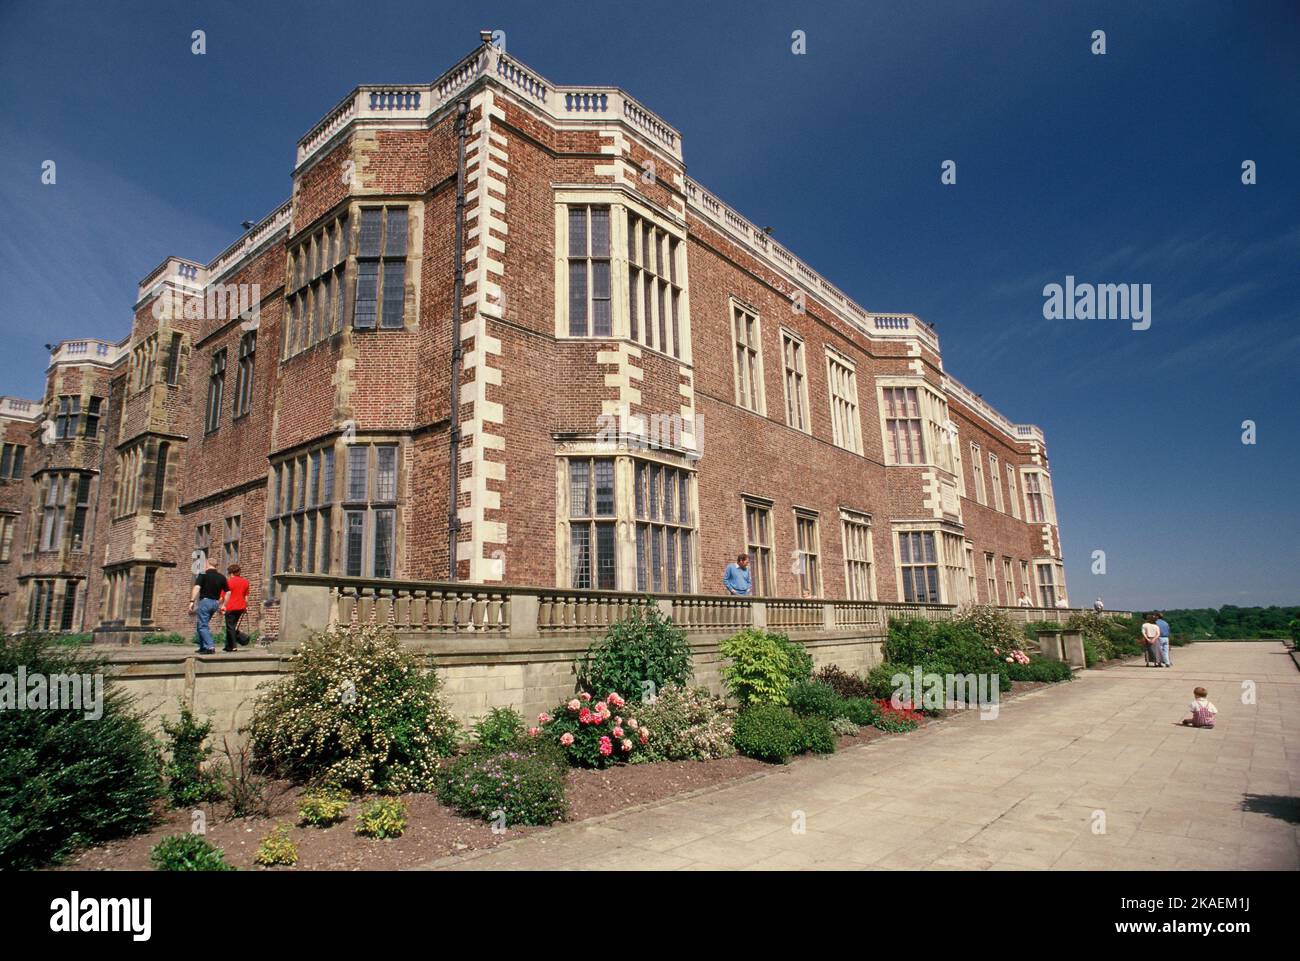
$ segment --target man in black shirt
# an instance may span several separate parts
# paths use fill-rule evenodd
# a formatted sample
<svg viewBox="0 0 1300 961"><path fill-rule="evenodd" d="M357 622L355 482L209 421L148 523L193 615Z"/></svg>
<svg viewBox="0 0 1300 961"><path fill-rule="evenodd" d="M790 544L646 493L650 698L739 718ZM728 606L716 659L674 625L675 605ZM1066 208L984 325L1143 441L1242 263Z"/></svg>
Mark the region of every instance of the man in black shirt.
<svg viewBox="0 0 1300 961"><path fill-rule="evenodd" d="M218 571L216 561L209 557L206 562L206 569L196 577L192 591L189 611L196 614L196 626L199 646L197 652L203 654L215 653L215 646L209 623L212 616L218 610L221 596L227 589L226 577Z"/></svg>

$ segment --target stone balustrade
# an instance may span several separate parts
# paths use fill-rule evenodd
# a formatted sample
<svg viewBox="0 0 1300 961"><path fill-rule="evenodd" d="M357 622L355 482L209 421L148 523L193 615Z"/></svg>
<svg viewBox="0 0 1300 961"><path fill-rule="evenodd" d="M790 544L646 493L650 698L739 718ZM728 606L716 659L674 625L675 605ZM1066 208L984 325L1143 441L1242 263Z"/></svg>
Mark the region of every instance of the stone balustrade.
<svg viewBox="0 0 1300 961"><path fill-rule="evenodd" d="M883 660L883 643L891 617L947 618L956 610L951 606L797 598L754 598L712 595L663 595L288 574L279 576L281 634L268 648L250 648L237 653L197 656L187 651L125 647L109 654L110 669L151 716L174 717L181 702L212 721L216 738L241 737L259 691L294 667L287 655L313 633L349 624L388 625L409 648L436 665L447 705L463 724L496 707L512 706L530 717L572 696L578 684L579 664L590 643L634 610L654 605L685 631L693 655L693 683L723 692L721 641L746 627L780 629L807 649L817 667L832 663L847 671L864 673ZM1063 620L1073 610L1008 608L1014 621ZM1072 662L1081 661L1081 639L1073 644L1048 644L1049 656Z"/></svg>
<svg viewBox="0 0 1300 961"><path fill-rule="evenodd" d="M805 598L762 598L725 595L653 595L628 592L401 581L299 574L278 575L282 601L279 646L295 646L315 632L349 624L389 626L406 638L475 634L492 634L523 638L541 638L567 635L597 637L637 609L654 604L687 633L726 636L749 627L772 629L796 636L847 634L882 637L891 617L947 618L954 612L954 606Z"/></svg>

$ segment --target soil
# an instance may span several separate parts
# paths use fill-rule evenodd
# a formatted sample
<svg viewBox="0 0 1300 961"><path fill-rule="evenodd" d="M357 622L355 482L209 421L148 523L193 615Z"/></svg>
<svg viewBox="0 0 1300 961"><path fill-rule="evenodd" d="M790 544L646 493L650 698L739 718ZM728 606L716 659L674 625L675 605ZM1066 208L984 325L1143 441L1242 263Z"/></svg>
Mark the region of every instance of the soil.
<svg viewBox="0 0 1300 961"><path fill-rule="evenodd" d="M401 870L471 850L482 849L547 828L517 827L494 833L490 824L456 815L430 794L403 795L409 813L404 835L381 841L355 835L355 815L369 798L353 800L345 820L327 828L298 826L296 811L303 789L277 780L268 785L268 817L232 817L223 805L203 805L207 839L225 852L227 864L242 870ZM581 821L775 770L771 765L740 756L716 760L623 765L601 770L574 769L568 773L569 821ZM151 831L84 850L56 870L151 870L150 851L164 837L192 830L192 811L168 811ZM294 868L257 866L253 860L260 842L278 825L289 825L289 836L297 844L299 859ZM840 736L836 750L847 750L895 735L866 727L856 735ZM1044 682L1018 682L1004 700L1011 700L1050 685ZM967 712L957 709L921 719L920 726L927 726ZM800 757L791 763L817 763L818 758Z"/></svg>

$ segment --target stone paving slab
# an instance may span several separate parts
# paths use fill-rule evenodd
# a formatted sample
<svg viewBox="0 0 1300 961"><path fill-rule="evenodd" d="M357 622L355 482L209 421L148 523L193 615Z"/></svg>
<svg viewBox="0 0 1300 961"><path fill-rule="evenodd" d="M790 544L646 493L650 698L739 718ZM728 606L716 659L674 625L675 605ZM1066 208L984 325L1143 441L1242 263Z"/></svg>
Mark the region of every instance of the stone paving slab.
<svg viewBox="0 0 1300 961"><path fill-rule="evenodd" d="M596 820L565 825L481 852L430 863L427 868L473 870L582 868L594 860L628 869L671 870L943 870L1300 869L1300 675L1281 642L1232 642L1175 648L1173 669L1146 668L1139 662L1080 674L1074 682L1043 689L1003 705L997 720L981 720L973 711L908 735L883 739L824 758L807 758L758 778ZM1206 686L1220 713L1215 730L1197 730L1178 726L1196 685ZM1243 689L1254 686L1254 703L1243 703Z"/></svg>

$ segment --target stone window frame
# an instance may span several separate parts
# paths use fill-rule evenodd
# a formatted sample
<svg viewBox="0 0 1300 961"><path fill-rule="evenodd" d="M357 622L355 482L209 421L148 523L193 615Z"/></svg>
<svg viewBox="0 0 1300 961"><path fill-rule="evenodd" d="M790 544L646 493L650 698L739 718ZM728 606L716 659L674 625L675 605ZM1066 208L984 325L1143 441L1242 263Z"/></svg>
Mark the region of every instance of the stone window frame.
<svg viewBox="0 0 1300 961"><path fill-rule="evenodd" d="M554 336L563 341L625 342L659 354L685 366L691 366L693 356L689 272L687 250L688 235L684 220L626 186L559 185L553 190L555 283ZM573 336L569 332L568 208L573 205L609 206L611 231L610 268L612 334L608 336ZM654 323L647 329L643 295L637 311L637 336L633 337L630 298L632 271L647 272L639 263L628 264L629 221L633 219L654 229L656 239L662 233L669 259L667 277L654 276L657 287L666 281L669 288L664 304L671 304L675 292L678 316L676 328L665 322L665 331L677 330L671 350L657 340L659 297L650 298ZM635 248L640 258L644 240L636 241ZM640 290L644 295L644 276Z"/></svg>
<svg viewBox="0 0 1300 961"><path fill-rule="evenodd" d="M984 448L977 442L973 441L970 444L972 475L976 502L982 506L987 506L987 494L982 457Z"/></svg>
<svg viewBox="0 0 1300 961"><path fill-rule="evenodd" d="M822 550L820 544L820 513L814 509L795 506L793 510L794 542L792 573L795 577L799 596L803 596L805 590L811 597L818 598L823 596Z"/></svg>
<svg viewBox="0 0 1300 961"><path fill-rule="evenodd" d="M1022 517L1019 486L1017 480L1018 469L1014 463L1006 462L1005 467L1007 479L1008 497L1008 503L1011 515L1018 520Z"/></svg>
<svg viewBox="0 0 1300 961"><path fill-rule="evenodd" d="M846 598L855 601L874 601L878 599L872 518L870 513L849 508L841 507L839 513L841 524L841 540L844 563Z"/></svg>
<svg viewBox="0 0 1300 961"><path fill-rule="evenodd" d="M875 382L880 432L885 466L927 467L936 468L955 477L961 496L966 496L966 491L959 428L951 416L947 400L940 390L920 376L889 375L877 377ZM885 395L885 388L917 388L917 407L921 422L922 458L919 462L898 462L892 453L887 426ZM946 431L945 425L952 425Z"/></svg>
<svg viewBox="0 0 1300 961"><path fill-rule="evenodd" d="M213 351L210 358L208 385L204 423L204 436L216 433L220 428L221 410L224 404L224 394L228 352L226 347L220 347Z"/></svg>
<svg viewBox="0 0 1300 961"><path fill-rule="evenodd" d="M1010 607L1015 605L1018 599L1015 590L1015 581L1013 564L1013 560L1010 556L1002 555L1002 566L1004 579L1004 583L1006 590L1006 598L1003 606Z"/></svg>
<svg viewBox="0 0 1300 961"><path fill-rule="evenodd" d="M833 445L863 457L865 448L862 427L861 395L858 389L857 363L843 353L828 346L825 348L826 362L827 393L831 419ZM837 383L848 385L851 396L847 396L836 387ZM852 438L846 438L846 430L852 428ZM843 375L836 377L837 366L843 371Z"/></svg>
<svg viewBox="0 0 1300 961"><path fill-rule="evenodd" d="M984 556L986 579L986 585L989 590L988 603L993 606L1002 606L999 598L997 560L996 553L987 550L983 552Z"/></svg>
<svg viewBox="0 0 1300 961"><path fill-rule="evenodd" d="M21 479L27 446L15 443L4 443L0 459L0 480L13 479L17 480Z"/></svg>
<svg viewBox="0 0 1300 961"><path fill-rule="evenodd" d="M240 338L237 353L237 365L235 387L232 405L232 420L237 420L248 415L252 410L258 330L251 330L243 333Z"/></svg>
<svg viewBox="0 0 1300 961"><path fill-rule="evenodd" d="M699 585L699 539L698 460L669 449L648 449L622 440L615 442L588 437L568 439L558 444L555 453L556 510L555 583L565 589L573 589L572 521L606 523L606 516L571 518L568 462L572 460L612 460L614 469L614 513L610 519L614 525L614 591L636 591L639 577L636 534L638 523L665 526L665 521L638 517L636 501L636 464L648 464L675 469L688 475L689 525L674 524L679 531L679 579L680 575L680 530L690 530L688 553L693 588Z"/></svg>
<svg viewBox="0 0 1300 961"><path fill-rule="evenodd" d="M1056 526L1057 522L1049 472L1039 467L1022 467L1020 471L1022 476L1022 489L1025 500L1025 521L1031 524ZM1033 478L1036 489L1031 489L1030 478Z"/></svg>
<svg viewBox="0 0 1300 961"><path fill-rule="evenodd" d="M633 456L633 517L635 549L635 590L657 593L692 594L696 586L697 568L695 562L698 522L694 509L697 472L684 464L668 464L660 460ZM653 564L656 546L662 563Z"/></svg>
<svg viewBox="0 0 1300 961"><path fill-rule="evenodd" d="M746 553L749 557L749 566L751 577L751 596L778 597L774 558L776 554L776 534L773 514L774 500L742 492L740 496L742 509L742 535ZM752 521L756 518L762 519L766 540L756 535Z"/></svg>
<svg viewBox="0 0 1300 961"><path fill-rule="evenodd" d="M1034 569L1036 592L1042 608L1054 608L1056 601L1064 592L1064 581L1058 583L1056 576L1058 565L1055 559L1040 559L1036 558L1033 565ZM1045 571L1048 577L1043 577Z"/></svg>
<svg viewBox="0 0 1300 961"><path fill-rule="evenodd" d="M371 578L395 578L400 568L400 536L405 472L403 444L399 438L375 436L342 445L343 456L336 459L343 467L342 484L335 489L339 523L339 572L344 576L357 576ZM366 473L364 497L354 495L348 474L353 451L365 447ZM355 515L361 515L360 540L360 573L350 573L352 520ZM386 559L388 573L379 573L379 541L381 521L388 518L389 548ZM393 457L391 491L382 490L379 485L384 480L379 468L380 456L390 451Z"/></svg>
<svg viewBox="0 0 1300 961"><path fill-rule="evenodd" d="M222 523L222 571L228 569L231 565L240 563L240 545L242 534L242 513L235 514L224 517Z"/></svg>
<svg viewBox="0 0 1300 961"><path fill-rule="evenodd" d="M989 450L987 455L989 464L988 482L993 492L993 506L999 513L1006 513L1005 505L1002 490L1000 459L995 451Z"/></svg>
<svg viewBox="0 0 1300 961"><path fill-rule="evenodd" d="M412 247L412 229L417 220L412 215L411 205L404 201L396 200L377 202L376 198L367 197L355 204L356 243L350 254L354 277L351 287L351 326L354 331L406 330L408 323L408 284L412 275L408 258ZM374 264L375 315L372 323L358 323L358 308L361 302L364 266ZM391 268L401 266L402 300L399 323L391 323L389 279ZM367 215L378 211L380 231L373 254L364 249L363 244ZM400 250L394 247L392 217L400 211L405 222Z"/></svg>
<svg viewBox="0 0 1300 961"><path fill-rule="evenodd" d="M968 598L974 600L973 588L975 576L973 565L973 544L958 525L940 521L903 521L892 524L891 532L898 597L904 603L924 603L961 604ZM937 581L937 599L919 601L908 598L906 589L909 585L902 572L906 568L934 568ZM932 534L933 560L923 560L920 564L909 560L905 563L901 534ZM931 585L927 583L925 594L929 598Z"/></svg>
<svg viewBox="0 0 1300 961"><path fill-rule="evenodd" d="M733 402L739 408L766 417L766 386L761 315L757 308L733 295L729 299L728 309L733 375ZM741 339L742 327L745 332L745 339Z"/></svg>
<svg viewBox="0 0 1300 961"><path fill-rule="evenodd" d="M266 578L268 600L277 595L276 574L292 573L303 567L306 573L328 574L340 569L335 564L336 543L335 526L339 521L338 506L340 501L341 477L346 456L337 456L341 445L336 438L304 446L283 453L271 462L268 474L263 567Z"/></svg>
<svg viewBox="0 0 1300 961"><path fill-rule="evenodd" d="M55 440L69 440L76 437L80 425L81 407L81 395L58 395L57 400L55 419Z"/></svg>
<svg viewBox="0 0 1300 961"><path fill-rule="evenodd" d="M138 394L153 385L159 340L159 332L155 331L144 338L132 349L131 364L131 394Z"/></svg>
<svg viewBox="0 0 1300 961"><path fill-rule="evenodd" d="M808 435L812 434L807 368L807 346L803 337L788 327L779 326L781 345L782 379L787 425ZM789 348L793 348L795 366L792 366ZM800 423L795 422L797 412Z"/></svg>
<svg viewBox="0 0 1300 961"><path fill-rule="evenodd" d="M12 558L12 547L18 519L17 514L0 513L0 563L9 563Z"/></svg>

